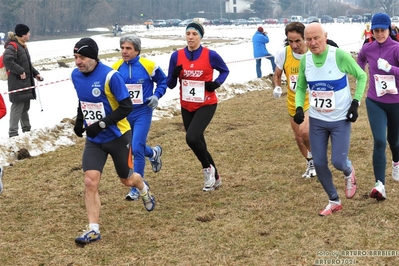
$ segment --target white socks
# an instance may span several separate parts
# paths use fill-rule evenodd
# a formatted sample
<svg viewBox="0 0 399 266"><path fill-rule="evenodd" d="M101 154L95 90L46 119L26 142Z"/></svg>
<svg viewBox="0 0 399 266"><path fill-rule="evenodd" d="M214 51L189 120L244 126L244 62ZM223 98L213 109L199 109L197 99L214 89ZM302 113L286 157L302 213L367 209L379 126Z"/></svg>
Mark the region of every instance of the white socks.
<svg viewBox="0 0 399 266"><path fill-rule="evenodd" d="M95 223L90 223L89 226L90 229L96 231L94 232L99 232L99 224Z"/></svg>
<svg viewBox="0 0 399 266"><path fill-rule="evenodd" d="M141 195L146 194L148 190L148 186L144 183L144 186L142 190L139 190L140 194Z"/></svg>

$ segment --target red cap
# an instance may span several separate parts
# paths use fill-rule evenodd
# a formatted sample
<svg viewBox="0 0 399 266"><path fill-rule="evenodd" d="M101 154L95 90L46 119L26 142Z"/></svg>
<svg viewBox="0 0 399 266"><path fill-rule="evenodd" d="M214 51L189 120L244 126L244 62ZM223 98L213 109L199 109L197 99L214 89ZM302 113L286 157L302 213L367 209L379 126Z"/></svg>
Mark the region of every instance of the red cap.
<svg viewBox="0 0 399 266"><path fill-rule="evenodd" d="M262 28L260 25L260 28L259 26L257 30L262 33L264 32L263 26Z"/></svg>

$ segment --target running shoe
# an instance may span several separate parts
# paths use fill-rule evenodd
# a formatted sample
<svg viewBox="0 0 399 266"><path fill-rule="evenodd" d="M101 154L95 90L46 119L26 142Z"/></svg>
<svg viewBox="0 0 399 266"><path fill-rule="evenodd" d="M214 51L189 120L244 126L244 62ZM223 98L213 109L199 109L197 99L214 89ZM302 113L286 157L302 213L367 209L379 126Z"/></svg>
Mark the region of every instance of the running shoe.
<svg viewBox="0 0 399 266"><path fill-rule="evenodd" d="M399 162L392 162L392 177L394 181L399 181Z"/></svg>
<svg viewBox="0 0 399 266"><path fill-rule="evenodd" d="M325 216L330 215L340 210L342 210L342 205L340 200L336 201L333 201L329 200L329 204L324 208L326 209L321 210L319 213L320 216Z"/></svg>
<svg viewBox="0 0 399 266"><path fill-rule="evenodd" d="M135 201L139 199L140 198L140 194L139 190L135 187L131 187L131 189L129 193L127 194L125 199L131 201Z"/></svg>
<svg viewBox="0 0 399 266"><path fill-rule="evenodd" d="M154 210L156 203L155 198L151 193L149 188L147 185L147 192L143 194L140 194L141 197L146 210L149 212Z"/></svg>
<svg viewBox="0 0 399 266"><path fill-rule="evenodd" d="M204 184L203 191L209 191L214 189L212 189L214 186L216 181L215 178L215 169L213 165L210 165L210 167L206 168L203 169L204 179Z"/></svg>
<svg viewBox="0 0 399 266"><path fill-rule="evenodd" d="M375 187L371 190L370 194L370 198L375 198L377 201L381 201L386 199L386 195L385 188L384 184L379 180L375 183Z"/></svg>
<svg viewBox="0 0 399 266"><path fill-rule="evenodd" d="M222 181L220 175L217 176L219 177L215 180L215 184L210 188L208 188L204 187L203 190L204 191L213 191L217 189L222 185Z"/></svg>
<svg viewBox="0 0 399 266"><path fill-rule="evenodd" d="M130 192L126 195L125 199L131 201L135 201L139 199L140 198L140 194L139 190L135 187L131 187L131 188ZM144 182L147 186L149 189L150 187L148 182L144 180Z"/></svg>
<svg viewBox="0 0 399 266"><path fill-rule="evenodd" d="M355 171L353 165L352 166L352 171L350 175L345 177L345 194L348 199L351 199L356 193L357 187L356 182Z"/></svg>
<svg viewBox="0 0 399 266"><path fill-rule="evenodd" d="M155 153L155 157L153 158L149 158L149 160L151 164L153 172L155 172L155 173L160 171L162 167L161 154L162 156L162 147L159 145L156 146L152 148Z"/></svg>
<svg viewBox="0 0 399 266"><path fill-rule="evenodd" d="M4 171L3 173L4 170L2 166L0 166L0 195L3 191L3 186L2 179L3 175Z"/></svg>
<svg viewBox="0 0 399 266"><path fill-rule="evenodd" d="M75 242L76 244L85 245L90 243L101 239L101 235L100 232L97 232L91 229L87 226L86 230L79 236L75 239Z"/></svg>
<svg viewBox="0 0 399 266"><path fill-rule="evenodd" d="M314 166L313 159L312 159L307 162L307 168L305 172L302 176L304 178L311 178L316 176L316 171Z"/></svg>

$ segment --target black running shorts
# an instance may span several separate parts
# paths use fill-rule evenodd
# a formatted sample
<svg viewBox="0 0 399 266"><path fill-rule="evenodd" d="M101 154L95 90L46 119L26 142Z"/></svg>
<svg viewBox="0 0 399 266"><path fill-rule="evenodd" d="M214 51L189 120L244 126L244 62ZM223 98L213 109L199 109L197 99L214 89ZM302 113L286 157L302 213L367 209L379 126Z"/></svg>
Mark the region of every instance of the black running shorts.
<svg viewBox="0 0 399 266"><path fill-rule="evenodd" d="M131 146L131 129L124 134L124 135L109 142L100 144L94 143L86 139L85 147L83 154L82 163L83 171L85 172L89 170L98 170L101 174L106 161L109 154L112 158L114 163L115 169L117 173L120 178L129 178L133 173L132 157Z"/></svg>

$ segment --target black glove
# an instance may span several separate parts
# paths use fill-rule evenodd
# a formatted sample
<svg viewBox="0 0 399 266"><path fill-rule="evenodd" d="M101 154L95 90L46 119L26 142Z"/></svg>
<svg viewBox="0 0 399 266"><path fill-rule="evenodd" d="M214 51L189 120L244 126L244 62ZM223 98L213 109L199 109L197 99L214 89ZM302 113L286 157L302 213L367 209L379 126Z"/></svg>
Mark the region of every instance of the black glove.
<svg viewBox="0 0 399 266"><path fill-rule="evenodd" d="M212 82L214 81L210 82L205 82L205 89L209 92L214 92L215 90L216 89L221 86L220 85L220 84L216 82Z"/></svg>
<svg viewBox="0 0 399 266"><path fill-rule="evenodd" d="M86 135L92 138L95 138L103 129L99 126L99 122L101 121L96 121L98 122L94 123L93 124L86 128Z"/></svg>
<svg viewBox="0 0 399 266"><path fill-rule="evenodd" d="M79 137L83 137L83 135L82 135L85 130L83 126L83 119L76 119L74 129L75 134Z"/></svg>
<svg viewBox="0 0 399 266"><path fill-rule="evenodd" d="M181 72L183 68L182 69L182 65L178 65L180 66L176 66L173 71L172 73L172 77L174 78L178 78L180 74L180 72Z"/></svg>
<svg viewBox="0 0 399 266"><path fill-rule="evenodd" d="M354 99L351 104L350 108L349 108L346 116L347 120L347 121L354 122L357 120L358 116L358 110L359 104L358 100Z"/></svg>
<svg viewBox="0 0 399 266"><path fill-rule="evenodd" d="M296 124L301 124L304 120L304 115L303 108L299 106L299 107L296 108L296 113L293 118Z"/></svg>

